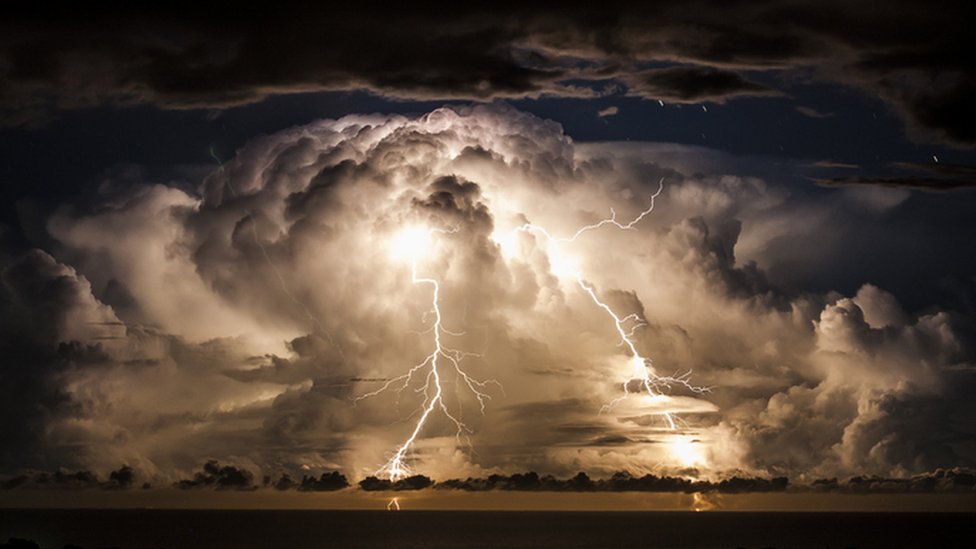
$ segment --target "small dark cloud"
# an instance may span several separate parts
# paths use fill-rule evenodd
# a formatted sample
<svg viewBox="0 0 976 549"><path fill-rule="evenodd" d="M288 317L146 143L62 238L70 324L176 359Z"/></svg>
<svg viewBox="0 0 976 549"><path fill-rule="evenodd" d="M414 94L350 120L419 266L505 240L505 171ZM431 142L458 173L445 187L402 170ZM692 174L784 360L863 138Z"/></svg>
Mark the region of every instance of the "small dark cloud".
<svg viewBox="0 0 976 549"><path fill-rule="evenodd" d="M221 466L217 460L211 460L204 465L201 471L196 473L192 479L184 479L174 483L175 487L182 489L213 488L220 490L252 490L256 488L253 482L254 478L252 472L229 465Z"/></svg>
<svg viewBox="0 0 976 549"><path fill-rule="evenodd" d="M336 471L328 473L324 473L317 479L313 476L305 476L298 488L299 491L334 491L343 489L349 487L349 482L345 476Z"/></svg>
<svg viewBox="0 0 976 549"><path fill-rule="evenodd" d="M750 96L779 96L783 94L766 86L748 80L739 73L705 66L677 66L644 71L625 77L629 89L628 94L645 98L674 103L693 103L708 102L723 103L734 98Z"/></svg>
<svg viewBox="0 0 976 549"><path fill-rule="evenodd" d="M280 491L284 491L292 489L298 486L298 483L293 480L289 474L285 473L280 476L272 485L273 488Z"/></svg>
<svg viewBox="0 0 976 549"><path fill-rule="evenodd" d="M132 486L135 476L133 469L126 465L120 468L120 469L112 471L109 476L109 482L111 484L105 487L118 488L128 488Z"/></svg>
<svg viewBox="0 0 976 549"><path fill-rule="evenodd" d="M415 475L395 481L391 481L386 479L380 479L374 476L369 476L358 483L361 490L368 491L409 491L425 489L434 485L433 480L426 476L422 475Z"/></svg>

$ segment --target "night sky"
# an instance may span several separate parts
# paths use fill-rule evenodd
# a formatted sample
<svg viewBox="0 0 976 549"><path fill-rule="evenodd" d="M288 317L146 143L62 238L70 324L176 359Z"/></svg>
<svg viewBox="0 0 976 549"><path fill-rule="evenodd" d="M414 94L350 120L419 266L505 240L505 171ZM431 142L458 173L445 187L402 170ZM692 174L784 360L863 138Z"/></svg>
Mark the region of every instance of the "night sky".
<svg viewBox="0 0 976 549"><path fill-rule="evenodd" d="M314 7L195 8L191 11L73 8L33 12L18 6L0 22L0 490L10 495L36 488L128 488L134 501L183 501L208 489L255 489L254 498L290 491L374 490L427 488L420 475L456 490L724 492L846 492L972 492L976 460L976 130L974 40L966 4L797 2L498 3L467 9L447 5ZM332 506L362 506L349 494Z"/></svg>

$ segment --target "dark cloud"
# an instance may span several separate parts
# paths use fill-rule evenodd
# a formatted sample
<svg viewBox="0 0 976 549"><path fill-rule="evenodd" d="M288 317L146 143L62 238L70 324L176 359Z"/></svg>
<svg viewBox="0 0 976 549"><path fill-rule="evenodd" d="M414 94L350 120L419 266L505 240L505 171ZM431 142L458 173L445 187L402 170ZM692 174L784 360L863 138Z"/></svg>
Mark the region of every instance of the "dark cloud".
<svg viewBox="0 0 976 549"><path fill-rule="evenodd" d="M113 487L122 488L128 488L134 483L135 474L132 468L126 465L117 470L112 471L109 476L109 482L113 484Z"/></svg>
<svg viewBox="0 0 976 549"><path fill-rule="evenodd" d="M366 491L412 491L425 489L434 485L434 481L428 477L423 475L413 475L408 477L393 481L385 479L380 479L374 476L369 476L358 483L360 489Z"/></svg>
<svg viewBox="0 0 976 549"><path fill-rule="evenodd" d="M560 71L532 69L516 60L512 42L525 32L494 17L484 22L475 16L459 16L434 10L424 13L387 6L381 19L369 10L340 10L313 7L297 12L285 9L256 19L241 11L203 10L191 17L118 10L70 13L66 11L53 19L28 12L6 26L2 46L6 83L0 92L5 104L17 106L17 116L25 120L56 108L86 107L105 102L120 104L150 103L169 108L221 108L254 102L270 94L321 90L372 89L399 98L480 98L534 95L560 76ZM90 33L94 25L105 32Z"/></svg>
<svg viewBox="0 0 976 549"><path fill-rule="evenodd" d="M901 478L897 478L874 476L857 476L841 481L835 478L815 480L807 487L813 491L855 493L861 494L868 493L929 493L933 492L946 493L972 493L976 488L976 472L970 469L958 468L940 469L922 474Z"/></svg>
<svg viewBox="0 0 976 549"><path fill-rule="evenodd" d="M946 164L937 162L925 163L898 162L891 165L901 173L914 173L920 175L874 176L852 176L827 179L815 179L816 184L827 187L872 186L894 188L902 188L935 192L970 189L976 187L976 166L953 164Z"/></svg>
<svg viewBox="0 0 976 549"><path fill-rule="evenodd" d="M628 94L653 99L676 103L693 103L708 102L723 103L733 98L753 96L780 96L782 93L757 83L748 80L737 72L702 66L677 66L639 72L625 77L628 84Z"/></svg>
<svg viewBox="0 0 976 549"><path fill-rule="evenodd" d="M277 480L276 479L272 485L275 490L284 491L292 489L298 486L299 484L293 480L289 474L283 473Z"/></svg>
<svg viewBox="0 0 976 549"><path fill-rule="evenodd" d="M175 487L182 489L212 488L220 490L252 490L257 488L253 483L254 477L250 471L230 465L221 466L218 461L212 460L204 464L201 470L194 475L192 479L184 479L174 483Z"/></svg>
<svg viewBox="0 0 976 549"><path fill-rule="evenodd" d="M5 480L0 486L4 489L22 488L79 489L100 487L113 488L118 486L116 481L112 480L107 483L101 482L96 473L86 470L71 470L60 468L53 472L36 471L16 476Z"/></svg>
<svg viewBox="0 0 976 549"><path fill-rule="evenodd" d="M784 491L788 484L788 479L781 477L771 479L734 477L714 482L675 477L648 475L636 477L626 472L619 472L606 479L592 480L586 473L581 472L570 478L558 479L550 475L541 476L533 471L522 474L504 475L493 475L483 478L453 479L436 483L433 488L469 491L501 490L506 491L586 492L594 491L605 492L679 492L686 493L715 491L723 493L740 493Z"/></svg>
<svg viewBox="0 0 976 549"><path fill-rule="evenodd" d="M105 356L98 345L80 343L74 338L85 338L114 332L114 328L100 323L115 320L110 311L91 297L89 283L73 269L57 262L53 257L39 250L34 250L15 258L0 270L0 356L5 357L0 373L0 468L20 467L27 463L37 466L57 466L57 458L36 447L45 423L57 416L71 414L76 410L56 379L58 375L79 366L96 364L105 360Z"/></svg>
<svg viewBox="0 0 976 549"><path fill-rule="evenodd" d="M23 488L40 488L63 489L88 488L98 488L114 490L119 489L127 489L132 486L136 475L134 470L128 466L124 466L110 472L108 480L101 481L96 473L88 470L71 470L60 468L53 472L39 471L33 471L10 477L0 482L0 488L4 489Z"/></svg>
<svg viewBox="0 0 976 549"><path fill-rule="evenodd" d="M787 74L783 82L811 80L839 83L884 99L903 115L913 138L970 146L976 141L972 98L976 81L968 52L972 43L965 4L954 3L935 9L909 0L889 2L882 6L835 1L731 3L701 0L677 4L614 2L545 5L517 3L489 7L426 6L341 9L313 6L262 13L199 8L191 15L159 8L152 11L70 8L55 14L18 8L3 23L0 44L1 95L6 124L35 124L62 110L105 104L124 105L151 104L166 108L223 108L254 102L273 94L362 89L398 99L485 99L551 96L591 97L612 92L616 85L631 86L628 93L682 102L723 101L737 97L780 93L743 75L748 70ZM681 65L648 69L648 63Z"/></svg>
<svg viewBox="0 0 976 549"><path fill-rule="evenodd" d="M337 471L328 473L324 473L317 479L313 476L304 476L302 481L298 488L299 491L333 491L343 489L350 485L346 477Z"/></svg>

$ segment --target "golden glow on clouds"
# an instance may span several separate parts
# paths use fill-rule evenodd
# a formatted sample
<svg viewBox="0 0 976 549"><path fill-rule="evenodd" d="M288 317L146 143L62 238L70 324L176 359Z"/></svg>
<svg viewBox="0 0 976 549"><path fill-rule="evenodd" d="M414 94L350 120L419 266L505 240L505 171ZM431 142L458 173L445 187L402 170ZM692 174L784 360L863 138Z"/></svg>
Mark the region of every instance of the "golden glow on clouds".
<svg viewBox="0 0 976 549"><path fill-rule="evenodd" d="M702 445L699 441L683 435L679 435L674 437L666 443L670 456L682 466L687 467L692 467L698 465L703 465L705 461Z"/></svg>
<svg viewBox="0 0 976 549"><path fill-rule="evenodd" d="M519 252L519 234L516 230L500 231L497 230L492 233L491 238L498 246L505 258L512 258Z"/></svg>
<svg viewBox="0 0 976 549"><path fill-rule="evenodd" d="M947 366L964 363L950 318L939 312L916 317L899 310L895 297L867 286L856 298L782 296L760 276L767 242L806 242L834 214L817 209L799 226L784 189L735 175L694 175L702 150L670 146L574 143L555 126L523 113L480 107L439 111L422 118L359 116L318 123L256 140L205 181L199 197L163 185L143 187L124 205L86 216L64 208L47 225L85 279L66 327L105 332L106 366L67 370L64 388L87 406L89 431L71 430L62 447L88 445L100 471L126 461L165 471L199 466L181 461L184 455L243 456L257 464L313 461L354 474L370 474L409 432L411 414L425 395L415 385L387 397L350 405L355 396L374 391L432 350L431 286L413 287L424 276L439 281L445 322L444 345L467 350L465 366L479 378L497 378L505 387L481 417L479 399L455 391L461 385L445 359L445 393L471 423L477 459L454 446L452 422L437 415L409 457L418 471L436 478L516 471L531 462L541 473L607 476L622 470L659 473L692 466L704 473L782 466L834 475L864 471L865 452L905 427L882 403L910 404L921 386L932 397ZM676 390L639 391L601 416L600 407L636 390L646 364L636 354L647 355ZM881 473L913 459L914 445L905 443L868 464ZM694 368L695 382L724 388L721 400L705 397L680 382ZM664 414L684 414L689 424L665 432ZM214 408L252 430L236 432L232 420L206 415ZM246 203L228 198L228 184L248 194ZM651 215L646 196L659 192L661 205ZM706 426L696 424L697 414L722 414ZM296 459L294 442L311 449ZM200 417L190 423L158 419ZM404 266L419 265L412 280Z"/></svg>
<svg viewBox="0 0 976 549"><path fill-rule="evenodd" d="M432 245L432 237L431 230L423 226L417 225L413 225L404 228L397 232L393 237L391 241L389 250L391 259L395 261L408 263L414 261L422 259L429 253Z"/></svg>

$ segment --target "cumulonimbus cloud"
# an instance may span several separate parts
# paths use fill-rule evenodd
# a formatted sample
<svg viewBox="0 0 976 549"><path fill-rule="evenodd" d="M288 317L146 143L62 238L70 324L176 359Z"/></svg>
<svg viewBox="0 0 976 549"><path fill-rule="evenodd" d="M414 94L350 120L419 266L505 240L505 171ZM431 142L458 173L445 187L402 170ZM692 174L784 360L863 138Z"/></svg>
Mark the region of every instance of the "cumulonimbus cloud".
<svg viewBox="0 0 976 549"><path fill-rule="evenodd" d="M412 391L355 401L430 353L429 288L411 283L410 265L396 259L396 233L407 225L441 228L419 270L440 280L442 313L454 347L471 352L464 365L473 376L500 381L482 416L470 395L450 389L447 403L471 426L475 453L456 441L451 423L437 416L426 426L410 458L416 469L437 478L531 469L566 475L583 469L599 478L624 470L637 474L744 472L756 475L898 474L968 464L974 458L955 419L967 415L972 357L971 334L956 313L934 310L909 315L891 294L868 284L852 296L782 289L766 273L779 260L769 242L799 242L822 232L820 246L843 246L828 236L834 208L818 206L774 183L738 175L696 175L682 164L698 153L638 144L577 144L555 124L502 106L436 110L421 117L358 115L322 121L253 140L206 179L195 193L164 185L140 184L91 208L63 207L46 225L58 245L57 258L38 250L4 267L3 305L25 324L46 327L27 340L4 313L3 344L14 361L3 375L22 378L23 403L46 402L44 412L22 416L15 405L3 411L10 439L4 466L113 468L124 462L155 483L192 478L203 457L234 463L237 470L301 478L305 471L341 469L357 479L374 473L413 425L408 419L418 403ZM612 309L644 318L633 338L662 374L691 372L696 384L715 387L710 395L675 392L657 399L628 398L608 413L600 409L620 394L628 369L627 355L606 315L561 269L578 270ZM626 220L644 210L663 177L665 186L654 211L630 231L606 226L556 250L537 235L513 230L532 222L560 237L615 213ZM678 410L687 424L672 432L659 418L664 410ZM48 353L50 367L29 369L38 353ZM800 209L808 212L805 223L789 223Z"/></svg>

